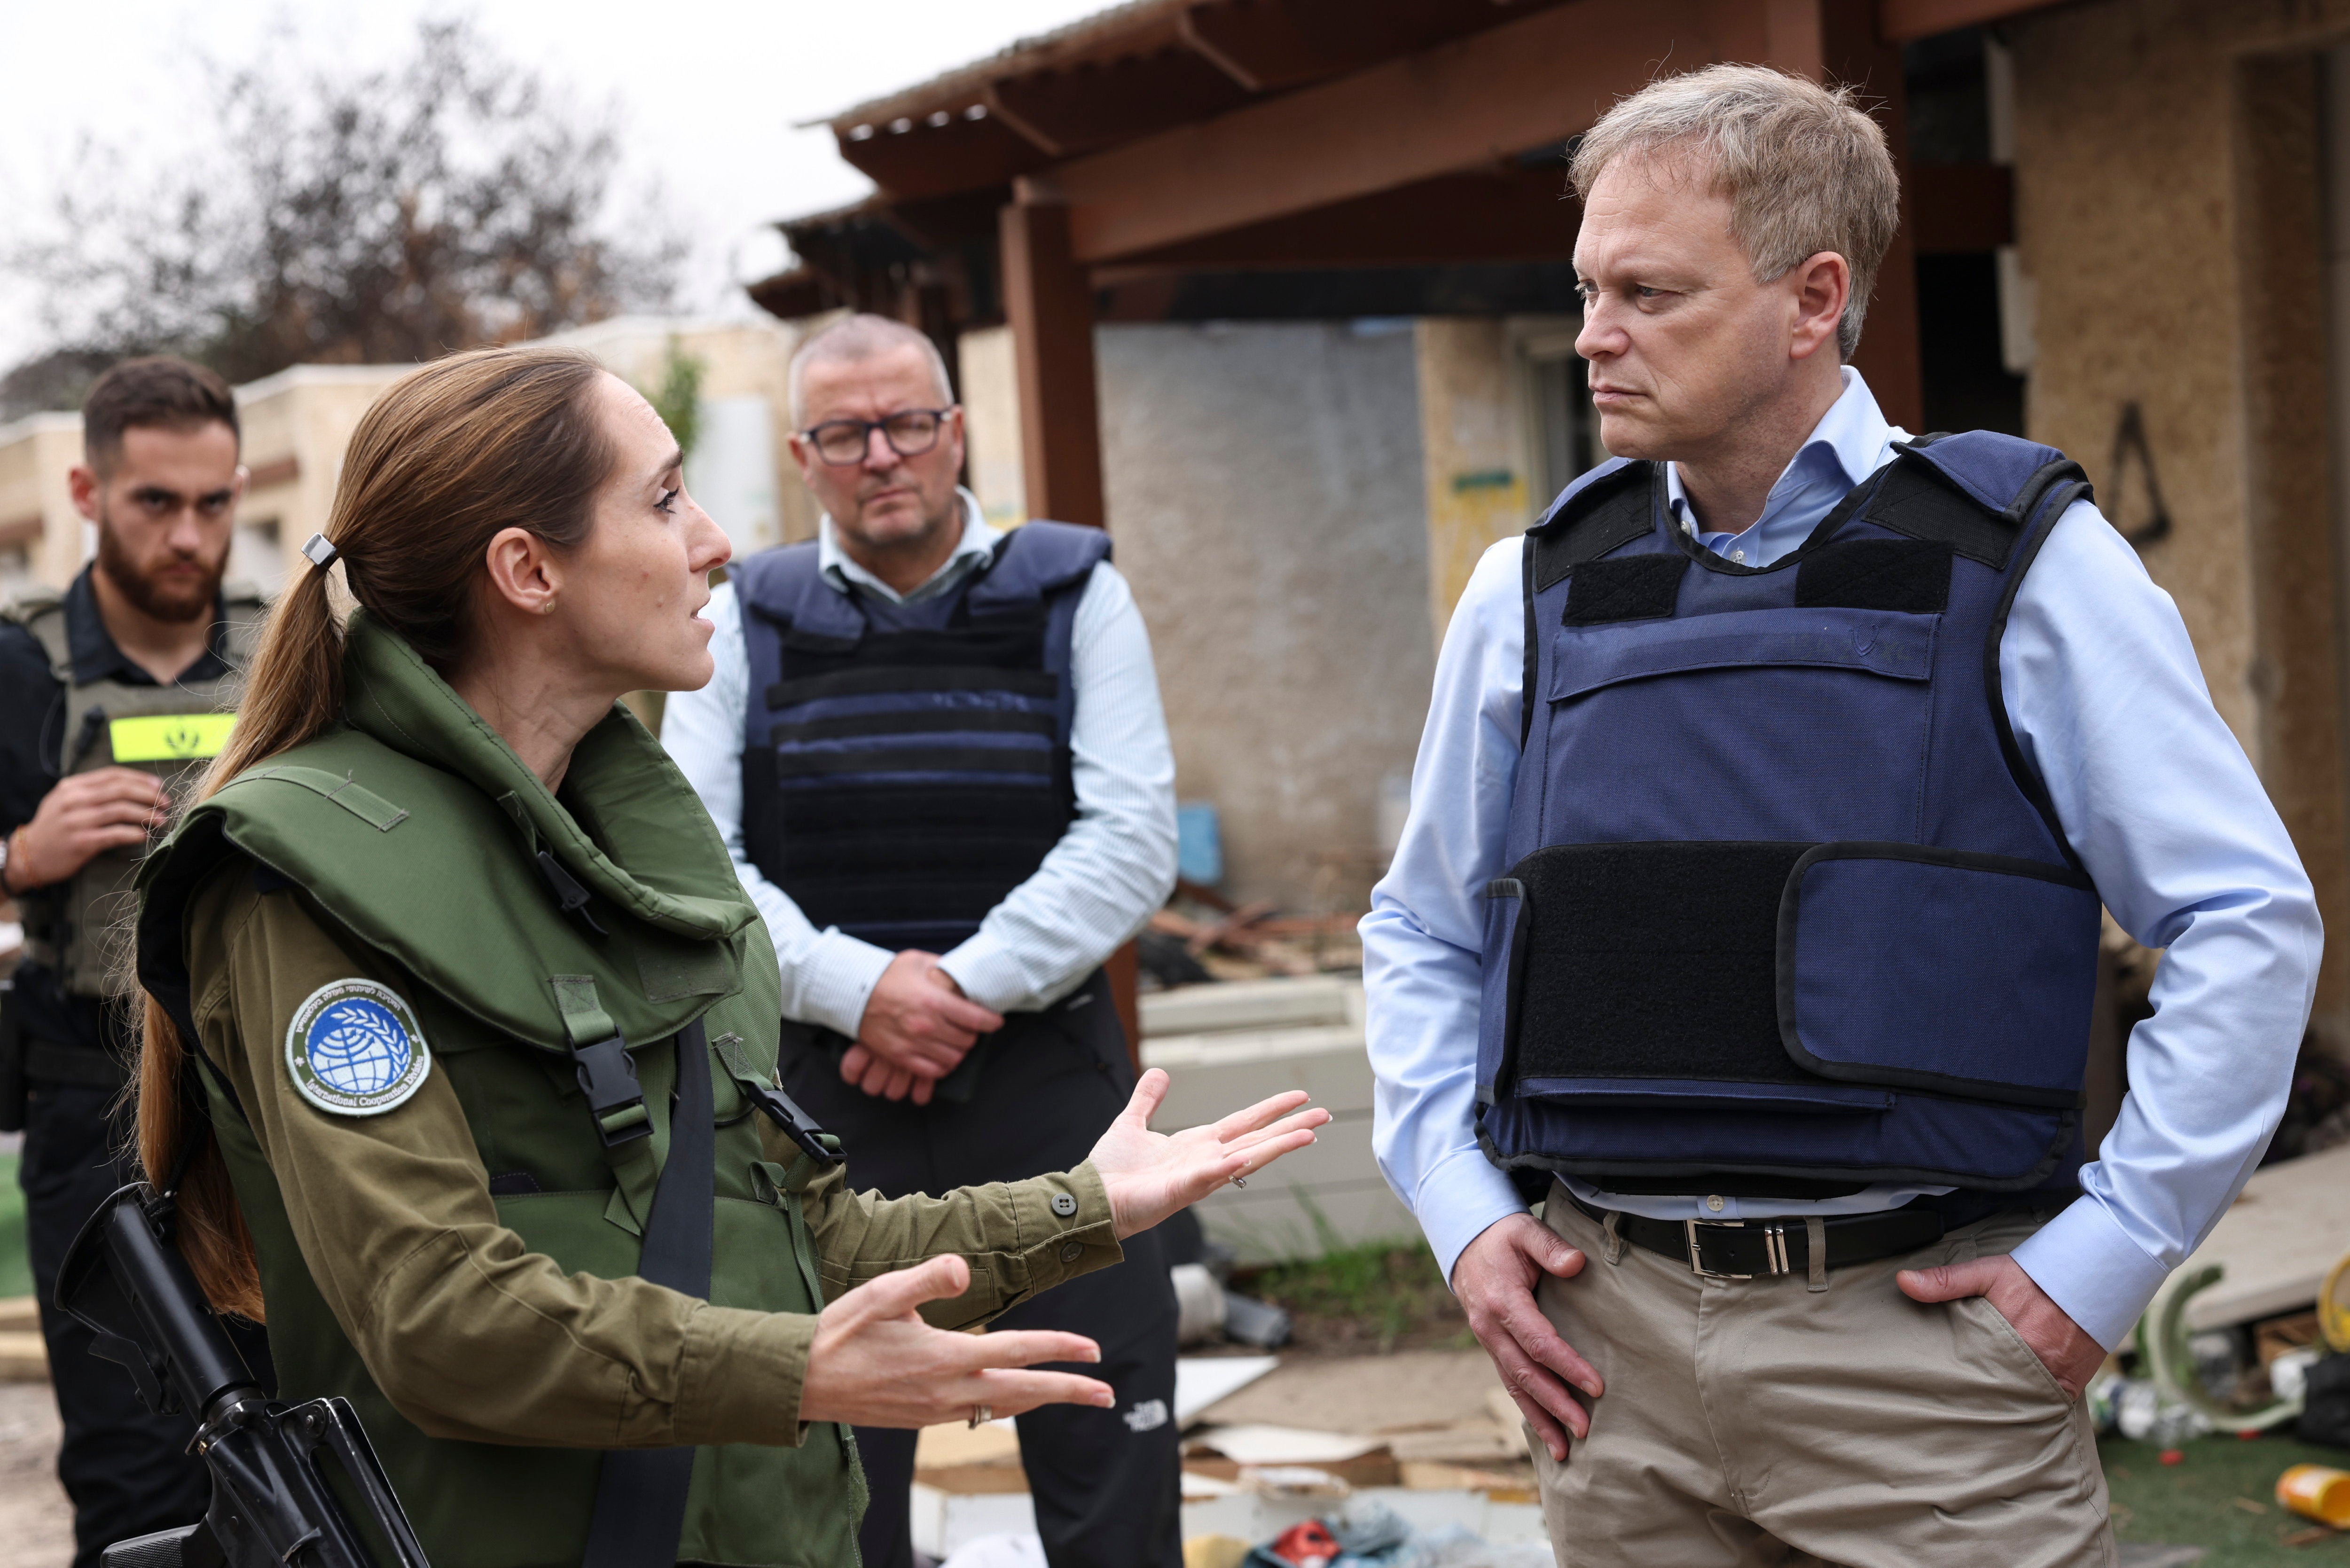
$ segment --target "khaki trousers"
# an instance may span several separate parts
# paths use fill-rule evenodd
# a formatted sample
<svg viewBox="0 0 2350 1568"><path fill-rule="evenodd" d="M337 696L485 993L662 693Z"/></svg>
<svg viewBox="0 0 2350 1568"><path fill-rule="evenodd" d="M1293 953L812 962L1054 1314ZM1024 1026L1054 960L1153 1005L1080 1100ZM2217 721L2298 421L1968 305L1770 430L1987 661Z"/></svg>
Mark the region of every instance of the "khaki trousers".
<svg viewBox="0 0 2350 1568"><path fill-rule="evenodd" d="M1575 1279L1545 1278L1536 1294L1545 1316L1605 1379L1587 1437L1559 1464L1533 1443L1545 1520L1560 1568L1744 1568L1805 1563L1853 1568L2112 1568L2117 1560L2093 1430L2083 1402L2067 1398L2033 1351L1984 1298L1921 1305L1898 1293L1895 1272L2007 1253L2037 1228L2042 1216L1998 1214L1914 1254L1834 1270L1816 1293L1802 1273L1742 1281L1709 1279L1639 1248L1617 1246L1554 1186L1546 1222L1588 1259Z"/></svg>

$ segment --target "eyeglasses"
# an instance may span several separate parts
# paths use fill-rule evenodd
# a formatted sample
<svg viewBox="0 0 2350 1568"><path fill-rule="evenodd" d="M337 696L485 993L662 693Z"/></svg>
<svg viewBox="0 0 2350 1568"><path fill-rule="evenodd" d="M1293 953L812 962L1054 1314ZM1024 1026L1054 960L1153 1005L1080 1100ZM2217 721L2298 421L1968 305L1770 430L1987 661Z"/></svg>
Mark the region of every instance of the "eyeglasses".
<svg viewBox="0 0 2350 1568"><path fill-rule="evenodd" d="M871 431L879 431L891 450L901 457L920 456L931 451L937 444L945 416L952 410L949 409L905 410L879 421L839 420L822 422L801 432L826 463L843 466L862 462L868 452Z"/></svg>

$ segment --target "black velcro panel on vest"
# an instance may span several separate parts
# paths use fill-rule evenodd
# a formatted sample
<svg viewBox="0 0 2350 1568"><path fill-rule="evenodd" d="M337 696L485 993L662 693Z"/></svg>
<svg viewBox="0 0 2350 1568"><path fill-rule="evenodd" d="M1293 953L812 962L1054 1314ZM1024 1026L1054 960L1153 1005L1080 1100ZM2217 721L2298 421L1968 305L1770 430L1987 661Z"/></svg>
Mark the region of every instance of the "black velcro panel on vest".
<svg viewBox="0 0 2350 1568"><path fill-rule="evenodd" d="M1947 607L1953 553L1951 545L1936 540L1907 539L1858 539L1828 545L1805 556L1798 568L1794 602L1800 607L1838 607L1938 615Z"/></svg>
<svg viewBox="0 0 2350 1568"><path fill-rule="evenodd" d="M1903 457L1889 464L1865 514L1865 520L1914 539L1936 542L1996 570L2003 571L2019 534L2014 522L1989 511L1955 487L1924 459Z"/></svg>
<svg viewBox="0 0 2350 1568"><path fill-rule="evenodd" d="M1794 1064L1782 1044L1776 1005L1777 925L1783 888L1806 843L1667 842L1555 846L1530 853L1509 874L1525 885L1530 913L1513 1069L1518 1078L1648 1078L1753 1083L1820 1081Z"/></svg>
<svg viewBox="0 0 2350 1568"><path fill-rule="evenodd" d="M1653 465L1636 462L1599 480L1574 497L1555 518L1531 533L1533 589L1540 594L1586 562L1596 560L1617 547L1649 532L1653 524Z"/></svg>
<svg viewBox="0 0 2350 1568"><path fill-rule="evenodd" d="M1679 586L1689 564L1684 556L1677 553L1638 555L1587 562L1575 570L1569 583L1563 623L1576 626L1667 618L1674 614Z"/></svg>

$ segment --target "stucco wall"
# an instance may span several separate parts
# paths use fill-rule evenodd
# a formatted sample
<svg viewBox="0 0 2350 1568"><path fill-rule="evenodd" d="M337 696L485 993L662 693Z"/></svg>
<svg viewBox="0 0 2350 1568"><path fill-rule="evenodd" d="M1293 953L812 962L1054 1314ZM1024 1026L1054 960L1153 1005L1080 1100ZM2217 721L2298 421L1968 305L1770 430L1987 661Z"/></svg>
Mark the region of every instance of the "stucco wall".
<svg viewBox="0 0 2350 1568"><path fill-rule="evenodd" d="M1419 411L1411 333L1332 324L1114 326L1097 333L1107 511L1119 567L1130 578L1151 632L1178 763L1180 794L1219 806L1230 892L1301 908L1311 896L1316 851L1370 851L1381 776L1410 768L1432 674Z"/></svg>
<svg viewBox="0 0 2350 1568"><path fill-rule="evenodd" d="M2310 207L2316 198L2310 51L2350 32L2350 0L2111 0L2048 11L2014 26L2017 229L2022 264L2037 285L2037 352L2027 395L2030 433L2080 459L2106 500L2115 495L2114 440L2123 405L2139 404L2174 527L2141 552L2149 573L2178 603L2216 704L2260 768L2315 878L2330 929L2350 926L2343 837L2344 798L2332 529L2311 525L2324 505L2325 443L2306 416L2324 398L2324 321ZM2334 941L2318 1008L2337 1030L2350 996ZM2126 531L2147 521L2144 478L2132 470L2117 521ZM2280 484L2300 470L2310 483Z"/></svg>

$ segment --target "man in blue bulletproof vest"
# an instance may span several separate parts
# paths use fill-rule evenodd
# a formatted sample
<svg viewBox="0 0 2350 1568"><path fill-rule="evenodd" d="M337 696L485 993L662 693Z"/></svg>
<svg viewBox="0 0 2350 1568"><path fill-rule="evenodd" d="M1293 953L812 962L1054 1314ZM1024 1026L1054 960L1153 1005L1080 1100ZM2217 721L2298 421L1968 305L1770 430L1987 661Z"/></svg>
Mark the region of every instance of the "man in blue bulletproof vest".
<svg viewBox="0 0 2350 1568"><path fill-rule="evenodd" d="M1128 1050L1100 964L1161 905L1176 876L1173 766L1145 627L1102 531L1043 521L1000 532L960 486L963 424L936 347L906 325L858 314L811 337L791 365L795 459L825 513L817 540L750 556L712 598L716 675L705 689L669 699L662 739L713 815L775 940L784 981L785 1088L849 1149L851 1181L893 1197L1040 1174L1081 1161L1132 1088ZM1156 1237L1130 1240L1125 1262L1015 1308L1003 1325L1080 1331L1099 1342L1117 1408L1029 1413L1017 1425L1040 1532L1052 1568L1176 1568L1180 1562L1178 1432L1172 1418L1176 1307ZM871 1500L859 1542L866 1568L912 1568L908 1511L915 1433L858 1428Z"/></svg>
<svg viewBox="0 0 2350 1568"><path fill-rule="evenodd" d="M1757 67L1719 67L1657 82L1606 114L1575 150L1584 356L1610 461L1575 482L1529 533L1484 556L1447 632L1400 850L1363 924L1382 1168L1418 1217L1534 1434L1545 1513L1561 1564L2107 1564L2114 1550L2083 1385L2239 1190L2280 1116L2322 940L2309 882L2245 755L2210 703L2182 622L2057 451L1983 431L1918 439L1888 425L1849 359L1898 205L1884 136L1846 94ZM2128 1098L2092 1163L2078 1125L2102 902L2137 940L2168 951L2129 1049Z"/></svg>

